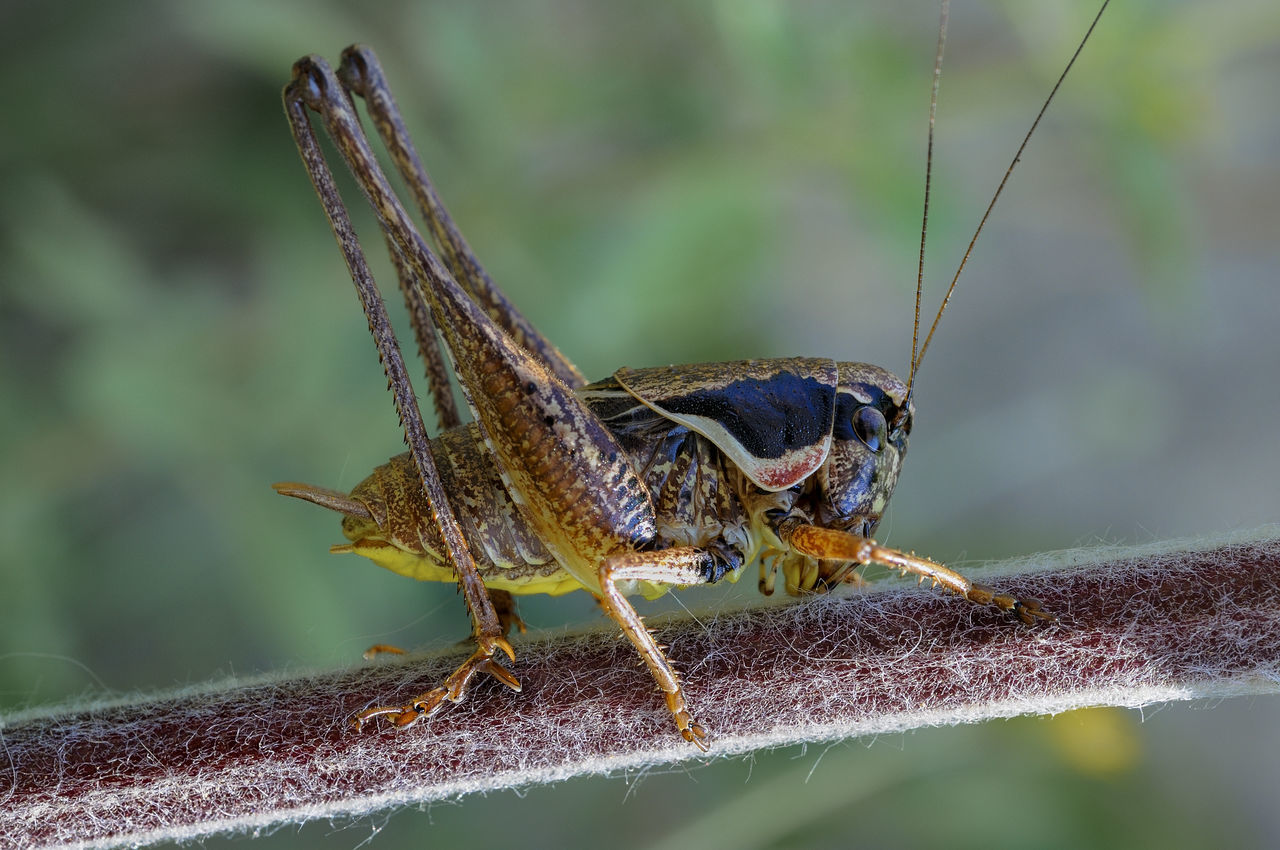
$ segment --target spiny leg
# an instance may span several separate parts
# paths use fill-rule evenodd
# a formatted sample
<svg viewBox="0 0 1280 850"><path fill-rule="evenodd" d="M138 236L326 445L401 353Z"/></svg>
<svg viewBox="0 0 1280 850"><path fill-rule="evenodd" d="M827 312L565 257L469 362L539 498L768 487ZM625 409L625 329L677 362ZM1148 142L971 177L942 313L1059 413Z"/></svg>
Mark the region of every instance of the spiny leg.
<svg viewBox="0 0 1280 850"><path fill-rule="evenodd" d="M485 671L517 691L520 683L492 658L500 650L514 660L514 652L503 633L502 627L444 492L405 365L380 296L311 127L307 113L308 99L314 100L314 76L306 73L307 59L295 66L294 80L284 89L284 101L295 141L340 246L363 307L393 393L395 404L428 501L431 505L473 619L478 649L440 688L402 708L395 720L402 725L410 721L409 710L416 716L434 711L444 697L457 702L475 675ZM361 715L356 722L369 719Z"/></svg>
<svg viewBox="0 0 1280 850"><path fill-rule="evenodd" d="M626 553L609 558L600 567L601 604L633 644L661 690L682 737L705 751L708 747L706 730L694 720L688 708L678 674L636 610L618 589L615 583L625 581L644 581L683 586L708 583L719 577L714 557L706 551L690 547L676 547L658 551Z"/></svg>
<svg viewBox="0 0 1280 850"><path fill-rule="evenodd" d="M592 410L539 359L527 352L465 292L423 240L387 181L364 136L345 90L323 60L309 57L295 66L295 75L306 80L299 88L308 106L317 110L327 131L370 204L384 233L388 235L413 273L415 285L424 287L434 323L445 338L457 375L480 430L522 515L556 559L588 588L598 584L597 566L610 556L642 548L657 532L650 495L618 442Z"/></svg>
<svg viewBox="0 0 1280 850"><path fill-rule="evenodd" d="M344 50L337 74L347 91L364 99L373 122L403 179L410 189L447 266L457 281L494 320L520 345L539 359L566 384L575 388L585 385L585 379L576 367L515 308L493 281L474 254L442 202L424 167L403 121L395 99L374 52L364 45L352 45Z"/></svg>
<svg viewBox="0 0 1280 850"><path fill-rule="evenodd" d="M1033 599L1022 600L971 580L960 574L928 559L879 545L873 540L842 531L803 524L789 526L784 522L778 533L795 550L815 558L837 560L862 564L877 563L930 580L936 585L941 585L976 604L993 606L1013 613L1025 623L1033 623L1036 619L1055 620L1054 616L1042 610L1039 602Z"/></svg>
<svg viewBox="0 0 1280 850"><path fill-rule="evenodd" d="M384 234L384 240L397 272L398 283L411 321L411 325L425 369L440 432L458 427L462 422L454 397L448 369L431 316L430 309L420 288L415 283L412 271L395 247L393 240Z"/></svg>

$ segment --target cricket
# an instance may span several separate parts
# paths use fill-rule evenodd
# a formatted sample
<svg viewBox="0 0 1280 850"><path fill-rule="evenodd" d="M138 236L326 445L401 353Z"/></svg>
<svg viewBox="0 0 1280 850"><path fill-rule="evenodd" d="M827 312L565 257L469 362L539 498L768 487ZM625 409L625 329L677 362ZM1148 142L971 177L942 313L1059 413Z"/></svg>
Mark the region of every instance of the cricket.
<svg viewBox="0 0 1280 850"><path fill-rule="evenodd" d="M410 579L457 583L470 613L475 650L451 675L427 692L366 709L351 719L357 729L381 717L401 728L461 700L482 674L520 691L509 630L522 628L513 596L587 591L625 634L654 678L681 737L705 751L711 739L687 699L679 673L627 597L738 579L751 565L758 565L760 592L773 594L779 573L788 595L818 594L857 580L857 567L877 563L1009 614L1013 629L1055 619L1037 603L974 582L926 557L877 544L873 536L897 483L915 417L914 384L933 336L986 221L1045 112L1106 8L1104 1L1001 178L922 342L920 316L936 108L948 10L943 2L933 76L915 312L906 381L880 366L816 356L623 369L592 383L516 309L485 271L441 201L416 151L376 56L364 45L346 48L336 72L318 55L299 59L282 97L295 142L345 260L385 370L409 450L377 468L349 493L295 482L276 483L274 490L340 513L345 541L329 551L357 554ZM395 268L427 378L438 429L429 437L399 344L313 128L313 111L374 211ZM388 183L354 108L355 98L363 99L371 123L412 195L435 247L429 245ZM465 424L452 396L449 365L473 419Z"/></svg>

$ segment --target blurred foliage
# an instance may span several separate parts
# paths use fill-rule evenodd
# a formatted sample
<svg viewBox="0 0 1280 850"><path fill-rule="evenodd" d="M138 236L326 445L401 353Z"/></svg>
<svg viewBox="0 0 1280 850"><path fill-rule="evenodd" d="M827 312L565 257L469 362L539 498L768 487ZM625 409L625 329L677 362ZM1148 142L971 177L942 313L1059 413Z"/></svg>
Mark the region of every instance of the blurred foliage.
<svg viewBox="0 0 1280 850"><path fill-rule="evenodd" d="M451 588L418 586L324 551L339 533L330 515L276 498L266 485L287 478L349 488L401 445L372 345L286 129L277 96L295 56L361 40L377 47L440 191L488 267L529 316L593 378L626 365L807 353L906 365L935 11L927 4L725 1L664 5L547 0L526 4L388 3L369 10L338 2L10 3L0 10L6 129L0 137L0 686L4 706L49 702L83 689L161 687L223 672L352 662L374 640L452 642L467 626ZM952 560L1062 546L1095 536L1198 533L1275 519L1277 463L1265 422L1280 413L1270 368L1276 361L1277 121L1273 102L1280 11L1262 0L1217 6L1145 1L1113 7L1060 96L984 237L921 378L921 422L891 522L892 541ZM1140 729L1131 715L1104 712L918 734L874 745L772 753L669 775L593 780L389 817L380 841L642 845L666 837L685 846L1191 846L1280 842L1271 796L1280 777L1245 740L1254 728L1275 743L1274 703L1195 713L1171 709ZM1014 147L1091 15L1090 3L956 4L942 87L927 312ZM597 616L591 599L528 600L524 616L541 628ZM273 835L274 844L351 846L361 833L315 826Z"/></svg>

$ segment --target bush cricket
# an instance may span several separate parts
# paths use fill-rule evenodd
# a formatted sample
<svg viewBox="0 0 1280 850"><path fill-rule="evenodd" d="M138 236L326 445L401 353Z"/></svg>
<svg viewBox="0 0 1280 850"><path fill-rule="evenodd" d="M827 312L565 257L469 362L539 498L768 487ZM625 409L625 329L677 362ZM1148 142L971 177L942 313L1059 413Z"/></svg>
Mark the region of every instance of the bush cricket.
<svg viewBox="0 0 1280 850"><path fill-rule="evenodd" d="M518 621L512 594L590 592L627 636L652 674L683 738L705 750L709 739L686 700L678 673L626 597L637 592L653 598L675 588L737 579L748 566L759 563L761 592L772 594L779 572L790 595L824 592L854 579L853 568L875 562L939 585L977 604L996 606L1028 624L1054 618L1033 599L1019 599L971 580L929 559L880 545L872 538L896 484L914 418L913 381L986 220L1041 118L1106 7L1104 2L1003 175L923 341L919 322L935 114L947 19L944 1L934 70L912 350L906 381L877 366L816 356L620 370L593 384L506 299L479 263L439 198L416 152L375 55L362 45L347 48L335 73L321 57L305 57L297 62L283 98L294 137L355 283L391 387L409 448L346 493L294 482L273 485L277 491L340 512L346 542L330 551L360 554L391 570L419 580L458 582L472 616L475 651L443 683L405 703L366 709L353 719L357 726L382 716L403 727L462 698L478 674L488 674L518 692L519 680L497 657L516 658L506 634ZM393 260L427 374L440 432L430 439L387 314L311 126L314 111L372 207ZM428 246L386 180L354 111L355 96L364 99L368 114L423 216L437 250ZM450 393L448 360L475 421L464 425Z"/></svg>

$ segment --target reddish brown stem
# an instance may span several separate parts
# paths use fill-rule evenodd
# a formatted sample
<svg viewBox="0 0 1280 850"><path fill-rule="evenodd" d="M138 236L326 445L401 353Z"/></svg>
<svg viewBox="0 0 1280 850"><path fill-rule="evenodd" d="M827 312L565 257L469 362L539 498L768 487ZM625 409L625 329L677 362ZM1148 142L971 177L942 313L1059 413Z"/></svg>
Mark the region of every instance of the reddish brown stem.
<svg viewBox="0 0 1280 850"><path fill-rule="evenodd" d="M5 719L0 728L0 846L57 846L75 842L131 844L354 813L585 774L706 756L674 735L667 711L629 645L606 631L523 642L515 669L525 686L519 696L489 681L474 688L468 700L406 730L351 730L348 718L379 699L439 681L459 663L456 655L440 655L311 676L228 683L116 704L34 711ZM686 693L711 735L712 756L765 747L1102 704L1138 707L1149 702L1280 691L1280 539L1271 536L1198 549L1185 547L1093 553L1093 561L1064 567L1062 558L1039 561L1038 572L984 579L1011 592L1040 599L1060 622L1030 628L954 597L885 583L884 591L667 622L657 632L686 678Z"/></svg>

